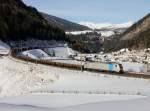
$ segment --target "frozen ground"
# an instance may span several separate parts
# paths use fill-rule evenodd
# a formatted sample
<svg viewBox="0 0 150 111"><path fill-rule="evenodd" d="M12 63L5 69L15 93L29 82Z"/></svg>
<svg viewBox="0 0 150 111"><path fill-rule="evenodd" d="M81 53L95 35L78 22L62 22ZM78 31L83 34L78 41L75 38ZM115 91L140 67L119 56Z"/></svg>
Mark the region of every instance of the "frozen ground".
<svg viewBox="0 0 150 111"><path fill-rule="evenodd" d="M37 65L28 64L25 62L18 61L10 57L2 57L4 58L0 58L0 79L1 77L0 86L0 95L1 97L10 96L18 95L22 94L27 93L34 88L39 88L43 86L43 85L52 84L55 79L58 79L54 76L56 75L52 75L48 74L48 71L47 71L36 66Z"/></svg>
<svg viewBox="0 0 150 111"><path fill-rule="evenodd" d="M127 100L140 99L145 98L144 96L122 95L113 95L115 94L106 95L100 94L102 95L96 94L61 94L57 93L55 94L33 94L21 96L8 98L2 99L0 99L0 108L4 105L16 106L16 110L19 106L21 110L29 108L28 109L28 111L35 111L32 109L38 109L42 108L41 111L43 111L45 109L49 109L49 111L54 110L54 111L60 109L66 109L68 107L74 107L83 104L81 105L92 103L100 102L123 101ZM6 109L2 111L4 111L11 107L3 107Z"/></svg>
<svg viewBox="0 0 150 111"><path fill-rule="evenodd" d="M103 93L110 94L132 94L134 95L139 93L144 95L149 93L150 91L150 81L148 80L138 79L123 77L108 75L106 75L98 73L83 72L79 71L68 70L64 70L56 68L56 69L55 68L51 69L51 74L55 73L59 79L49 86L47 86L44 88L35 90L34 92L43 92L47 93L53 91L53 92L57 92L64 93L62 92L69 93L86 93L101 94L105 94Z"/></svg>
<svg viewBox="0 0 150 111"><path fill-rule="evenodd" d="M123 77L108 75L106 75L98 73L84 72L72 70L62 69L60 68L41 65L37 65L30 63L24 62L14 59L10 57L4 57L0 59L0 77L2 78L0 82L0 87L1 89L0 96L8 96L19 95L23 93L32 91L33 92L48 92L55 91L53 92L81 93L112 93L135 94L140 93L145 95L146 94L150 92L150 81L148 80L138 79Z"/></svg>
<svg viewBox="0 0 150 111"><path fill-rule="evenodd" d="M31 63L23 62L19 60L14 59L10 57L2 57L0 60L0 79L1 77L0 85L0 96L4 98L0 98L0 110L5 111L97 111L101 110L110 111L120 111L122 106L123 110L134 111L149 111L149 104L146 102L150 102L149 95L150 97L150 80L138 79L132 78L107 75L100 73L83 72L79 71L70 70L47 66L41 65L36 65ZM127 108L128 104L131 107ZM138 110L142 108L144 110Z"/></svg>
<svg viewBox="0 0 150 111"><path fill-rule="evenodd" d="M65 108L56 110L54 111L149 111L150 109L149 107L150 103L150 98L145 99L144 97L144 99L130 100L125 101L105 102L100 102L91 104L77 105L79 106L69 107Z"/></svg>
<svg viewBox="0 0 150 111"><path fill-rule="evenodd" d="M27 105L23 104L25 105L19 105L4 103L0 103L0 110L5 111L102 111L100 110L105 111L148 111L150 110L149 106L150 100L150 98L144 98L142 99L127 100L123 101L112 101L108 102L108 101L103 102L91 103L84 104L73 106L62 108L54 108L56 109L50 108L37 106Z"/></svg>
<svg viewBox="0 0 150 111"><path fill-rule="evenodd" d="M19 55L21 55L32 58L33 59L41 59L49 57L49 55L40 49L32 49L34 50L30 50L19 53Z"/></svg>
<svg viewBox="0 0 150 111"><path fill-rule="evenodd" d="M24 104L28 105L41 107L52 108L52 109L68 107L83 104L99 102L116 101L137 99L145 98L144 96L134 95L123 95L107 94L64 94L60 93L48 94L44 94L38 93L40 94L30 94L22 96L13 97L9 98L0 99L0 103L5 103L9 104L22 105Z"/></svg>

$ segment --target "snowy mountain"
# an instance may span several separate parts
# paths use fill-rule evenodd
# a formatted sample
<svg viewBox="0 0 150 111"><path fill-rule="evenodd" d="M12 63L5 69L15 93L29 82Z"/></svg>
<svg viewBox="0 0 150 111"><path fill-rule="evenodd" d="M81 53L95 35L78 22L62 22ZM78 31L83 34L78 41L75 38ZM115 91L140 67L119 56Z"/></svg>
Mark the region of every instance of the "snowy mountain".
<svg viewBox="0 0 150 111"><path fill-rule="evenodd" d="M126 23L117 24L105 23L101 23L87 22L80 22L79 24L86 26L92 29L115 29L128 28L134 24L132 23L134 22L130 21Z"/></svg>

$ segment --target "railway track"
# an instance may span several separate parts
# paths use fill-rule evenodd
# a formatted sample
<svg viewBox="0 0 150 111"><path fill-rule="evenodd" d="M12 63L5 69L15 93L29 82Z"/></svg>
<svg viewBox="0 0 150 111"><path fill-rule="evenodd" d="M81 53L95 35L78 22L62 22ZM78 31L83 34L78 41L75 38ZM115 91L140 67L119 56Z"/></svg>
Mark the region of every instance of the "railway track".
<svg viewBox="0 0 150 111"><path fill-rule="evenodd" d="M103 71L92 69L87 69L86 67L86 69L82 66L84 65L70 64L57 62L49 60L50 61L46 60L37 60L27 57L17 56L16 54L16 50L12 50L11 53L11 57L15 58L16 59L24 61L33 63L37 64L41 64L45 65L58 67L63 68L69 69L72 70L79 70L93 72L102 72L103 74L112 75L119 76L128 77L137 78L146 79L150 79L150 75L141 73L134 73L124 72L123 74L112 72L107 71Z"/></svg>

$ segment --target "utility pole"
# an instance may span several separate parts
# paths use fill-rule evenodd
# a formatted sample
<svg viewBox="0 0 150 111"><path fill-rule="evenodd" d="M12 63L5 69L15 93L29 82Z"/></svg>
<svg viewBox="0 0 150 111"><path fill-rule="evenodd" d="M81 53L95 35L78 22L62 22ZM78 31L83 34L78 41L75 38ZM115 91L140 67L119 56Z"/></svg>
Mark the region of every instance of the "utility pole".
<svg viewBox="0 0 150 111"><path fill-rule="evenodd" d="M83 72L83 61L82 60L83 58L82 53L80 57L81 61L81 72Z"/></svg>

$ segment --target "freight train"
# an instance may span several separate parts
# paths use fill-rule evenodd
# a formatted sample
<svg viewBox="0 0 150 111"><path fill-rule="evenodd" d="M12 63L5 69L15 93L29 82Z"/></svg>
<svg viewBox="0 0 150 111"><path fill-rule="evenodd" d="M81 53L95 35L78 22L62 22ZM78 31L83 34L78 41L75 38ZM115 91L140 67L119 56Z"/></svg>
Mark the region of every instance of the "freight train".
<svg viewBox="0 0 150 111"><path fill-rule="evenodd" d="M95 71L107 72L111 72L120 73L120 74L124 72L123 69L123 68L122 64L117 63L113 62L108 62L110 63L106 62L86 62L83 66L85 71L86 70L94 70L92 71L96 70Z"/></svg>
<svg viewBox="0 0 150 111"><path fill-rule="evenodd" d="M107 72L123 73L124 71L123 72L123 68L122 64L117 63L113 62L89 62L91 61L87 62L84 61L83 64L76 64L62 63L49 60L35 60L35 59L23 56L19 56L15 54L17 53L15 51L17 50L12 50L11 55L13 57L17 59L21 59L22 60L39 64L51 65L55 66L68 68L75 69L79 70L79 69L92 71Z"/></svg>

